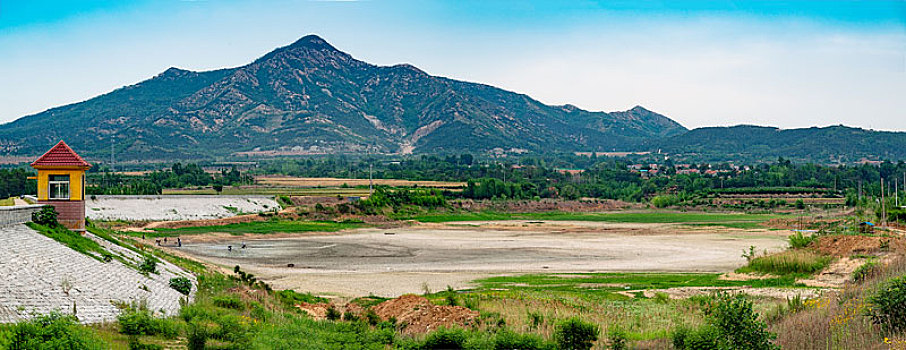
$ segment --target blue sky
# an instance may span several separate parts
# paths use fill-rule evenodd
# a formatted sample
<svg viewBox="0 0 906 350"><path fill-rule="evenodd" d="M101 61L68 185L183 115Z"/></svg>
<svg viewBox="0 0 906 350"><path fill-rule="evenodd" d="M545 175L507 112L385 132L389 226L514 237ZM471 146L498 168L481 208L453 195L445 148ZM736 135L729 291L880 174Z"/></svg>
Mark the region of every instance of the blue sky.
<svg viewBox="0 0 906 350"><path fill-rule="evenodd" d="M192 0L112 1L0 0L0 122L86 99L151 77L171 66L195 70L238 66L313 32L357 58L377 64L411 63L435 75L484 83L527 94L548 104L573 104L589 110L624 110L639 104L666 115L689 127L718 125L757 124L789 128L842 124L885 130L906 130L906 1L316 1L298 0L264 1Z"/></svg>

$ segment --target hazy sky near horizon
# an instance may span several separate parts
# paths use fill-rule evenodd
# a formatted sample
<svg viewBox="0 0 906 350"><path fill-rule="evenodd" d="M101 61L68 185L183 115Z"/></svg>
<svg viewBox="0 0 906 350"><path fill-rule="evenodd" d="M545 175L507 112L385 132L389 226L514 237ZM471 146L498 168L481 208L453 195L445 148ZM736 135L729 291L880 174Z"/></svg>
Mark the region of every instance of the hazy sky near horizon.
<svg viewBox="0 0 906 350"><path fill-rule="evenodd" d="M302 0L262 1L216 0L27 0L0 0L0 123L58 106L81 101L149 78L172 66L192 70L206 70L244 65L280 46L286 45L307 34L316 34L358 59L381 65L410 63L431 74L487 84L528 95L548 104L570 104L596 111L626 110L638 104L670 117L689 128L720 125L753 124L787 128L843 124L873 129L906 131L906 0L846 1L466 1Z"/></svg>

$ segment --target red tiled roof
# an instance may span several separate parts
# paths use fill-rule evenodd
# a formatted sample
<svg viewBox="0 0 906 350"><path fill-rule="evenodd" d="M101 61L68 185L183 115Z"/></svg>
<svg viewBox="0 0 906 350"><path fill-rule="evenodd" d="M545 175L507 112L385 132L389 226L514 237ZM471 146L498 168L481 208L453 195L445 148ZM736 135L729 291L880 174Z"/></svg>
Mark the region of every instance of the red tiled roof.
<svg viewBox="0 0 906 350"><path fill-rule="evenodd" d="M32 167L41 166L65 166L90 167L92 166L72 150L62 139L61 141L31 164Z"/></svg>

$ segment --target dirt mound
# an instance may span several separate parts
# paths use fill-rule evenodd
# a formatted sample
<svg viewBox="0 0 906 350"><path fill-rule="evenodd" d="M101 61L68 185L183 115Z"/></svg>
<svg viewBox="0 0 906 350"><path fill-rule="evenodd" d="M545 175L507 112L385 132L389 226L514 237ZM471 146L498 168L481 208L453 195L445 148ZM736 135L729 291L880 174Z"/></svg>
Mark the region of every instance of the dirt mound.
<svg viewBox="0 0 906 350"><path fill-rule="evenodd" d="M395 318L399 324L404 324L403 334L427 333L440 327L467 326L475 323L480 313L461 306L442 306L434 305L426 298L410 294L378 304L371 309L384 320Z"/></svg>
<svg viewBox="0 0 906 350"><path fill-rule="evenodd" d="M331 305L324 303L309 303L304 302L295 305L295 307L308 314L314 318L318 319L322 319L326 318L327 312Z"/></svg>
<svg viewBox="0 0 906 350"><path fill-rule="evenodd" d="M854 236L821 236L813 246L821 253L840 257L847 257L856 254L897 253L906 253L906 239L899 237Z"/></svg>

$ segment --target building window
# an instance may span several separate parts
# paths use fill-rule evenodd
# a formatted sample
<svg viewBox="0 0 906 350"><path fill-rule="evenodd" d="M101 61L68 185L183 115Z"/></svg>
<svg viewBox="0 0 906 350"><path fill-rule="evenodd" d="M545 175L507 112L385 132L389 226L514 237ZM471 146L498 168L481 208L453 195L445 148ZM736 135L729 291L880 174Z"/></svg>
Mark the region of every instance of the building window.
<svg viewBox="0 0 906 350"><path fill-rule="evenodd" d="M59 200L66 200L70 199L70 179L69 175L49 175L49 198Z"/></svg>

